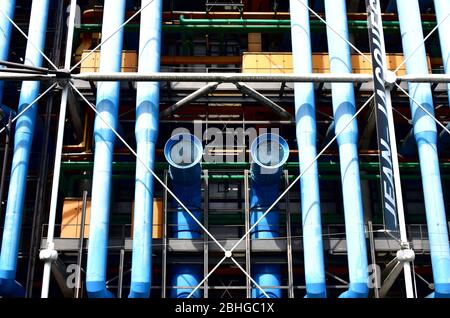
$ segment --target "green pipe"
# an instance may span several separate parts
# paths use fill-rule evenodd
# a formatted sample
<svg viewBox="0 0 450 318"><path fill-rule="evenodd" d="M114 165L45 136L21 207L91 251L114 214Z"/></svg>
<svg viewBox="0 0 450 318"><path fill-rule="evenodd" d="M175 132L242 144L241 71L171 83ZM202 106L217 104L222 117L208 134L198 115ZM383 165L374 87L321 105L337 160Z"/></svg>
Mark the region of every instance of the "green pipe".
<svg viewBox="0 0 450 318"><path fill-rule="evenodd" d="M223 163L202 163L202 169L231 169L242 170L250 168L250 164L245 162L228 162ZM60 168L64 171L91 171L93 168L93 162L83 161L81 162L71 161L69 162L63 162ZM135 171L135 162L113 162L113 171ZM399 164L401 171L420 172L420 164L417 162L400 162ZM318 162L319 170L324 171L339 171L340 167L338 162ZM378 162L360 162L360 169L363 171L379 171L380 167ZM155 162L155 170L163 170L168 168L168 164L165 162ZM284 165L287 170L291 170L298 169L298 162L289 162ZM440 163L441 170L450 170L450 162Z"/></svg>
<svg viewBox="0 0 450 318"><path fill-rule="evenodd" d="M180 33L185 32L208 32L212 30L221 32L236 32L240 33L267 32L275 33L284 32L289 32L291 28L290 25L290 20L274 20L224 19L184 19L182 24L164 24L162 27L163 31ZM367 20L353 20L348 23L350 32L367 32ZM383 27L387 33L400 32L399 21L383 21ZM101 32L101 24L83 24L76 30L83 32ZM326 27L321 21L315 20L311 22L311 29L315 31L320 31L325 32ZM431 31L436 25L436 21L423 21L422 26L425 31ZM126 31L138 32L140 27L138 24L129 24L125 26ZM193 20L200 23L194 23L184 24ZM257 24L249 21L257 21L264 24Z"/></svg>
<svg viewBox="0 0 450 318"><path fill-rule="evenodd" d="M240 181L244 179L244 175L215 174L210 174L208 177L210 181ZM73 187L75 180L87 179L91 179L91 175L85 175L75 174L75 175L64 176L64 182L67 186L66 192ZM338 174L332 175L323 174L319 174L319 179L326 181L336 181L340 180L340 176ZM113 174L112 177L115 180L130 180L134 179L134 175L124 174ZM379 174L363 174L359 177L364 180L369 180L376 181L380 179ZM421 180L421 175L402 175L401 179L405 181L414 180ZM441 178L445 180L450 180L450 175L441 175ZM289 175L289 180L294 180L299 176L297 175Z"/></svg>
<svg viewBox="0 0 450 318"><path fill-rule="evenodd" d="M179 20L181 25L206 25L204 24L211 25L223 25L234 24L243 25L251 24L274 25L290 25L290 20L270 19L187 19L181 14Z"/></svg>

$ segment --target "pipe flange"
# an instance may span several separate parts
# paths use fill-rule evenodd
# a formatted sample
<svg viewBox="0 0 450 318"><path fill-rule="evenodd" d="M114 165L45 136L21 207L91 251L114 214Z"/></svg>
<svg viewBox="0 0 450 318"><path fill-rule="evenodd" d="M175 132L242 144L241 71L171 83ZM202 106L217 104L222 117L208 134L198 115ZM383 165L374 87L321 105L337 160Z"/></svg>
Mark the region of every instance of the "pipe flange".
<svg viewBox="0 0 450 318"><path fill-rule="evenodd" d="M56 250L49 248L48 248L40 251L39 256L40 259L47 262L47 261L54 262L58 259L58 253Z"/></svg>
<svg viewBox="0 0 450 318"><path fill-rule="evenodd" d="M398 251L397 251L396 255L397 259L401 262L409 262L414 261L415 257L415 252L411 249L407 248L409 249L402 249Z"/></svg>
<svg viewBox="0 0 450 318"><path fill-rule="evenodd" d="M394 71L387 71L385 72L384 79L385 87L390 90L392 90L395 86L397 83L398 78L397 77L396 73L392 72Z"/></svg>

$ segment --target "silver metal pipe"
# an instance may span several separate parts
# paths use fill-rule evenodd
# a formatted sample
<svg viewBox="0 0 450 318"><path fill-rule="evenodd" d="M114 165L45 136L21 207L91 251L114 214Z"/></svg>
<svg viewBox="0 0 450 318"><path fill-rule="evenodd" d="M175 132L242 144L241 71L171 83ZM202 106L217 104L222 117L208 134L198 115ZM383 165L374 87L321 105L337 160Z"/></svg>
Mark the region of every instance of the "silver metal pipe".
<svg viewBox="0 0 450 318"><path fill-rule="evenodd" d="M63 145L63 139L69 87L67 84L62 93L59 119L58 126L58 132L56 148L54 170L52 184L51 202L50 207L46 249L55 253L53 240L56 215L60 173L61 161L61 157ZM70 69L74 33L75 19L76 14L77 0L71 0L69 20L68 34L66 47L65 64L66 69ZM45 259L42 283L41 298L48 298L51 268L53 260L50 258Z"/></svg>
<svg viewBox="0 0 450 318"><path fill-rule="evenodd" d="M160 113L159 117L162 118L171 115L177 111L178 109L187 104L193 102L199 98L212 92L218 87L219 83L214 83L214 82L206 85L195 91L182 99L173 105L161 112Z"/></svg>
<svg viewBox="0 0 450 318"><path fill-rule="evenodd" d="M167 81L172 82L176 81L185 82L221 82L225 83L248 82L287 82L285 83L300 82L345 83L347 82L364 83L369 83L373 81L372 77L368 74L337 74L321 73L299 74L270 74L260 73L256 74L246 73L179 73L171 72L143 74L139 73L121 72L123 73L89 73L71 74L70 79L89 81L100 81L104 82L113 81L131 82L144 81ZM399 76L396 78L397 82L450 83L450 74L414 74ZM15 81L49 81L58 79L57 75L53 74L27 74L4 72L0 72L0 80Z"/></svg>
<svg viewBox="0 0 450 318"><path fill-rule="evenodd" d="M265 96L254 89L243 83L235 83L236 87L243 93L246 94L256 100L267 106L275 112L279 114L282 118L287 119L293 120L293 119L292 115L279 105L274 102Z"/></svg>
<svg viewBox="0 0 450 318"><path fill-rule="evenodd" d="M254 74L248 73L163 73L151 73L145 74L137 73L123 72L121 73L83 73L72 75L73 79L88 81L142 81L164 81L197 82L219 82L226 83L249 82L358 82L363 83L372 82L372 76L369 74L335 74L321 73L299 74L268 74L258 73Z"/></svg>

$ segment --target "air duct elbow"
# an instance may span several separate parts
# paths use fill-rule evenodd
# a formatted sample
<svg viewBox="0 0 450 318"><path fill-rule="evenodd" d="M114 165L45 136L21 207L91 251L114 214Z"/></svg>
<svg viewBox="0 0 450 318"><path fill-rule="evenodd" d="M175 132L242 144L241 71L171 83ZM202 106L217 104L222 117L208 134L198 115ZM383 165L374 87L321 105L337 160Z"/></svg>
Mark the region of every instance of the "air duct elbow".
<svg viewBox="0 0 450 318"><path fill-rule="evenodd" d="M203 154L203 149L201 141L193 135L189 134L178 134L171 137L167 142L164 149L164 154L169 164L169 172L172 186L172 190L175 195L191 213L190 215L178 201L173 200L173 207L175 210L171 216L172 224L174 224L172 231L172 237L179 239L197 239L201 237L200 225L194 220L194 216L201 223L201 168L200 164ZM202 270L201 266L188 264L178 265L172 267L172 286L174 286L171 295L174 298L187 298L200 281L201 274ZM191 297L198 298L201 296L198 289Z"/></svg>
<svg viewBox="0 0 450 318"><path fill-rule="evenodd" d="M251 239L271 239L279 237L279 212L276 208L271 210L267 215L263 216L267 210L276 200L279 194L279 184L283 166L289 158L289 147L286 141L281 137L275 134L263 134L255 139L251 146L250 153L252 158L251 173L250 212L250 221L251 227L257 223L251 234ZM281 267L277 264L257 264L252 269L253 276L258 285L264 290L264 292L257 288L252 288L252 298L266 298L266 294L271 298L281 298L281 289L272 287L281 285Z"/></svg>
<svg viewBox="0 0 450 318"><path fill-rule="evenodd" d="M164 155L169 164L169 172L172 186L172 190L175 195L192 214L199 221L202 215L201 210L201 169L200 162L203 155L203 148L200 140L192 134L178 134L171 137L167 142L164 149ZM193 239L202 237L199 225L195 222L193 218L179 203L174 200L174 207L176 211L173 215L173 237L178 238Z"/></svg>
<svg viewBox="0 0 450 318"><path fill-rule="evenodd" d="M251 225L255 224L275 201L279 193L279 184L283 166L286 162L289 156L289 147L286 141L281 137L275 134L264 134L255 139L252 144L250 152L253 160L251 167L251 182L250 209ZM272 210L259 222L251 233L252 239L265 238L274 238L279 236L279 214L277 210Z"/></svg>

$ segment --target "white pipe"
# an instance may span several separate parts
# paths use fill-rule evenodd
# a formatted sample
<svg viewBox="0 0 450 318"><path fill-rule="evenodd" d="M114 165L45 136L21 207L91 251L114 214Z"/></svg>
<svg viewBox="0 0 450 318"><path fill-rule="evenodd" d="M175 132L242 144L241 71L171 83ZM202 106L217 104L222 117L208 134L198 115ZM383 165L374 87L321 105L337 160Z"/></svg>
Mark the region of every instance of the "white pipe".
<svg viewBox="0 0 450 318"><path fill-rule="evenodd" d="M51 268L53 262L57 256L53 243L56 214L60 177L61 157L62 153L64 132L69 85L64 87L61 98L60 112L58 124L58 133L56 146L54 170L52 184L52 188L47 237L47 245L46 250L41 251L40 258L45 260L41 294L41 298L48 298ZM77 0L71 0L69 20L68 33L66 46L65 61L64 68L69 69L70 68L72 52Z"/></svg>

